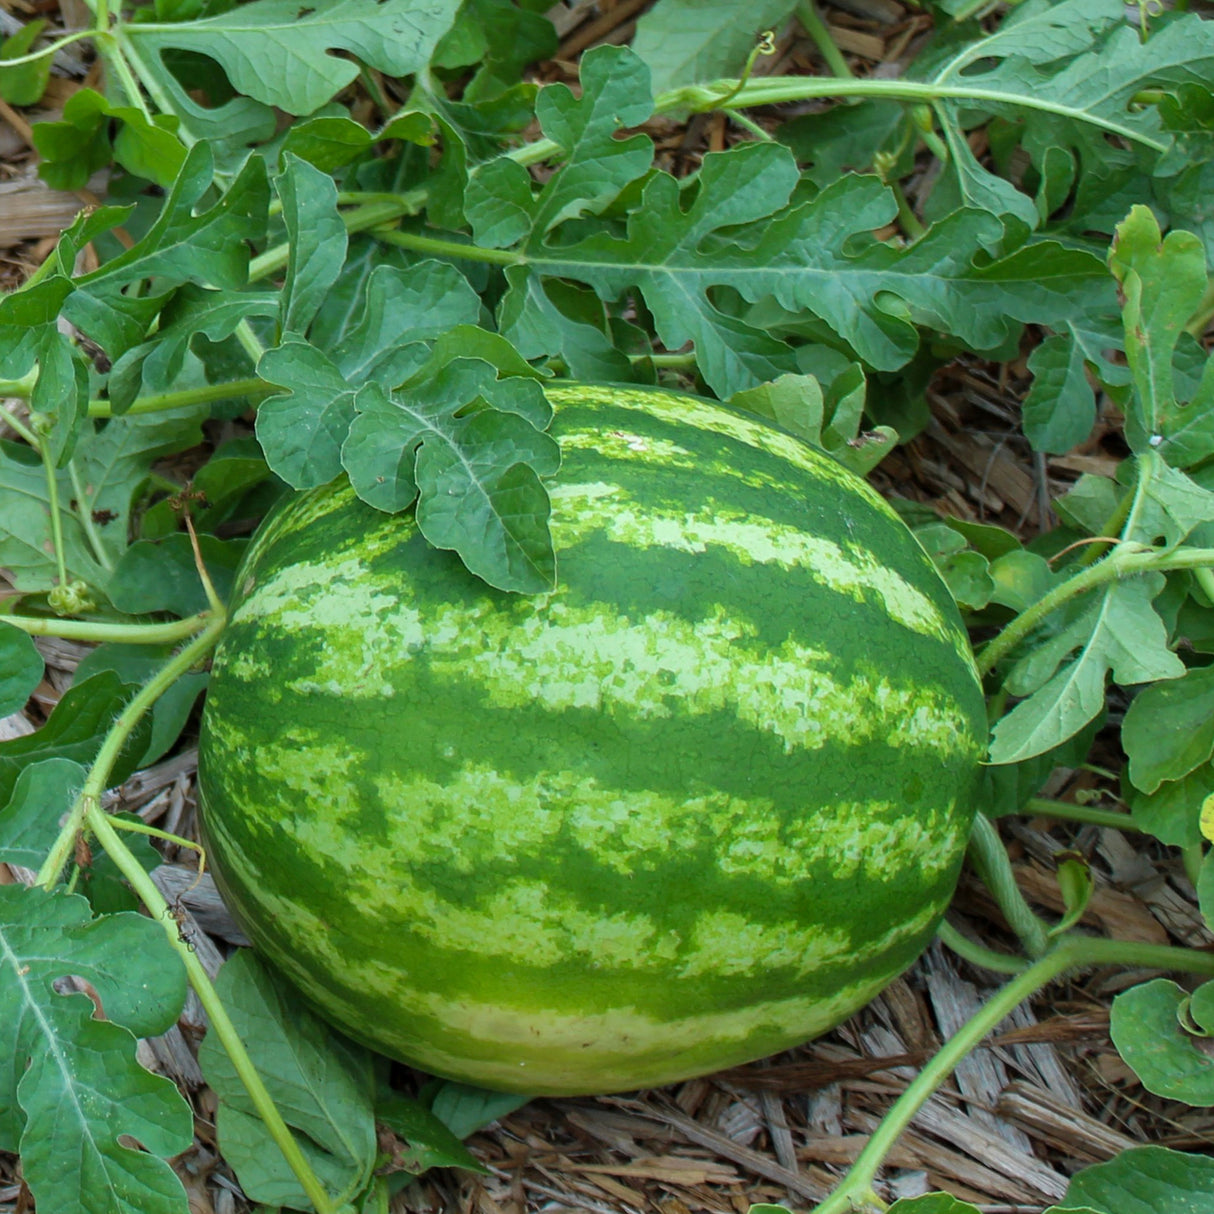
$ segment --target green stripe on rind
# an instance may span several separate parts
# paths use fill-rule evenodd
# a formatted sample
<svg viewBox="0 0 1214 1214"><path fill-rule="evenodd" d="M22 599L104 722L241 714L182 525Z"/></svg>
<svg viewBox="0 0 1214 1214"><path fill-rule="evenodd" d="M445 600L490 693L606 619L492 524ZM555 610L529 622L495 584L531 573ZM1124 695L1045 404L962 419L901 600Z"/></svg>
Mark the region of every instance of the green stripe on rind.
<svg viewBox="0 0 1214 1214"><path fill-rule="evenodd" d="M355 1036L436 1071L476 1082L533 1091L591 1091L659 1083L789 1046L850 1014L914 958L933 930L954 884L972 813L972 784L986 722L959 618L930 563L901 523L863 483L786 435L717 407L664 393L562 388L553 393L564 464L552 492L559 590L532 600L495 593L420 540L408 519L376 515L336 485L296 499L268 521L250 548L212 682L199 763L206 827L224 888L255 941ZM583 1042L591 1025L613 1058Z"/></svg>

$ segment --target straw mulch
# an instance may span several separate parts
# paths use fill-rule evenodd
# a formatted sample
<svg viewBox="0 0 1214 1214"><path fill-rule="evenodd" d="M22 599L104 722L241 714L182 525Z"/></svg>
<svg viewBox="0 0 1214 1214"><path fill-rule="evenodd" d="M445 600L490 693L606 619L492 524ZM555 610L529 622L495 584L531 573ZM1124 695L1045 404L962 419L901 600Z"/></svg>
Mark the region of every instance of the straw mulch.
<svg viewBox="0 0 1214 1214"><path fill-rule="evenodd" d="M429 1173L394 1200L393 1211L489 1214L559 1211L743 1214L753 1202L776 1202L804 1211L827 1194L916 1069L983 1001L998 979L935 947L866 1010L823 1039L781 1056L665 1090L588 1099L538 1100L476 1134L469 1145L489 1174ZM1010 1017L926 1106L888 1160L881 1187L889 1199L943 1188L993 1214L1031 1214L1061 1197L1073 1171L1140 1142L1206 1150L1214 1144L1214 1115L1147 1095L1113 1050L1107 1034L1110 999L1142 975L1113 970L1092 972L1055 986ZM966 360L938 373L930 394L934 417L926 432L885 460L876 478L885 490L963 517L1001 524L1028 538L1051 525L1049 501L1084 471L1110 472L1118 460L1116 417L1110 416L1079 451L1047 459L1031 452L1018 433L1019 402L1027 385L1023 362L992 366ZM1144 839L1099 827L1018 820L1002 823L1023 890L1047 913L1062 909L1052 870L1056 853L1073 848L1089 858L1098 885L1084 926L1095 932L1138 940L1210 946L1193 893L1173 855ZM0 287L14 287L47 255L58 233L91 198L50 192L35 178L26 119L0 104ZM176 1161L196 1214L229 1214L249 1207L216 1150L213 1101L194 1059L204 1017L191 1003L176 1030L140 1047L144 1064L175 1078L196 1108L196 1147ZM897 0L838 0L823 10L833 35L859 72L891 74L930 20ZM568 0L552 10L563 40L558 55L538 69L539 78L573 80L579 54L595 44L627 41L649 0ZM188 836L194 828L194 754L187 749L129 780L112 801L167 831ZM240 938L208 879L195 886L190 856L169 854L157 877L170 896L180 894L187 931L213 969ZM720 115L651 127L665 166L679 172L732 137ZM83 650L62 642L39 643L48 661L47 679L24 711L0 723L0 738L36 729L68 683ZM966 877L951 915L956 926L995 947L1015 946L986 892ZM1057 773L1047 795L1117 805L1116 786L1087 771ZM805 73L822 70L812 43L789 36L756 71ZM25 1214L31 1207L14 1158L0 1155L0 1214ZM48 105L61 104L89 67L73 60L53 80ZM0 864L0 881L29 880L28 872Z"/></svg>

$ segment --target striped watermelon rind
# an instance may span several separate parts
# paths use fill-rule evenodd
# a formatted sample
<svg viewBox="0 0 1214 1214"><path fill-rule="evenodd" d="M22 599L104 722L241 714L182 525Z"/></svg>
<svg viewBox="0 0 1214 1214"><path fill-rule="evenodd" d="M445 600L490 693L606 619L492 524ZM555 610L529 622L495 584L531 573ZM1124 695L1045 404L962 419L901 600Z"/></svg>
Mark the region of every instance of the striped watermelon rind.
<svg viewBox="0 0 1214 1214"><path fill-rule="evenodd" d="M387 516L361 503L343 480L293 498L265 522L247 553L209 689L198 764L205 836L221 889L256 946L328 1017L362 1042L440 1075L529 1094L584 1094L659 1085L777 1052L827 1030L867 1002L919 955L949 902L971 824L986 718L965 632L944 583L902 522L867 484L782 431L707 401L653 389L562 384L549 389L563 467L550 486L558 589L531 598L494 591L421 537L409 516Z"/></svg>

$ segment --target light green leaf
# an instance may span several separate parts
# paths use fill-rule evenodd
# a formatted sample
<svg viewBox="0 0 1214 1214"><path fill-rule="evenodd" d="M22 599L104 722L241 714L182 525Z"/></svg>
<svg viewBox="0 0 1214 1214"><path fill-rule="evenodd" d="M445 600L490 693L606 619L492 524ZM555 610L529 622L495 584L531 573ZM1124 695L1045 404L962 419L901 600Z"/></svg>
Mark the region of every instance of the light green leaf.
<svg viewBox="0 0 1214 1214"><path fill-rule="evenodd" d="M1167 630L1151 604L1163 587L1163 575L1149 574L1129 581L1113 584L1079 602L1059 634L1044 640L1012 669L1005 684L1013 694L1028 696L995 726L990 758L993 763L1013 763L1046 751L1072 735L1104 709L1105 681L1110 671L1117 682L1128 685L1178 678L1185 673L1185 666L1168 647Z"/></svg>
<svg viewBox="0 0 1214 1214"><path fill-rule="evenodd" d="M135 1037L163 1032L174 1022L183 1004L186 986L183 967L169 945L163 927L140 914L125 913L92 920L87 902L80 896L10 885L0 887L0 1059L0 1149L21 1152L25 1179L39 1204L60 1214L187 1214L186 1193L164 1158L183 1152L193 1141L192 1113L171 1082L144 1070L135 1061ZM60 983L72 976L84 979L97 994L59 993ZM122 1143L133 1138L144 1150Z"/></svg>
<svg viewBox="0 0 1214 1214"><path fill-rule="evenodd" d="M1118 228L1109 257L1110 269L1122 287L1126 355L1135 388L1134 405L1126 416L1126 439L1132 451L1141 452L1160 442L1163 417L1176 406L1173 366L1174 351L1182 330L1201 302L1207 282L1204 250L1196 235L1175 230L1163 238L1157 221L1148 207L1138 205Z"/></svg>
<svg viewBox="0 0 1214 1214"><path fill-rule="evenodd" d="M1137 476L1136 497L1128 524L1123 533L1123 539L1154 545L1162 539L1166 547L1174 548L1202 523L1214 522L1214 493L1198 484L1183 472L1166 464L1155 451L1145 451L1134 459Z"/></svg>
<svg viewBox="0 0 1214 1214"><path fill-rule="evenodd" d="M943 1192L932 1192L917 1197L899 1199L888 1208L887 1214L979 1214L978 1208Z"/></svg>
<svg viewBox="0 0 1214 1214"><path fill-rule="evenodd" d="M651 69L655 93L686 84L703 83L740 74L760 32L771 27L782 27L796 7L796 0L752 0L742 5L735 0L660 0L639 18L632 49Z"/></svg>
<svg viewBox="0 0 1214 1214"><path fill-rule="evenodd" d="M295 115L311 114L357 77L359 61L390 76L410 76L426 66L438 40L450 26L459 7L459 0L330 0L314 6L301 5L295 0L254 0L218 15L179 23L132 22L117 27L120 43L130 43L140 61L151 65L159 82L177 100L184 92L161 61L166 52L185 51L219 62L238 94Z"/></svg>
<svg viewBox="0 0 1214 1214"><path fill-rule="evenodd" d="M28 22L15 33L0 43L0 97L11 105L20 106L34 105L41 100L49 81L52 57L47 55L32 62L10 67L2 66L4 60L15 59L30 53L46 25L45 19L35 19Z"/></svg>
<svg viewBox="0 0 1214 1214"><path fill-rule="evenodd" d="M347 233L338 210L336 185L330 176L290 153L284 156L284 168L274 182L282 205L282 216L289 244L288 262L281 297L279 326L281 332L304 334L341 270L347 250Z"/></svg>
<svg viewBox="0 0 1214 1214"><path fill-rule="evenodd" d="M225 963L216 982L217 991L271 1096L330 1193L346 1201L365 1185L375 1164L377 1152L373 1112L374 1078L371 1053L341 1037L303 1005L298 997L248 950L241 950ZM233 1166L247 1195L257 1202L308 1209L311 1205L259 1117L227 1054L211 1034L200 1048L199 1060L207 1080L220 1099L220 1147Z"/></svg>
<svg viewBox="0 0 1214 1214"><path fill-rule="evenodd" d="M1155 793L1165 781L1179 780L1207 762L1214 753L1214 666L1188 669L1183 677L1147 687L1135 697L1125 715L1122 726L1122 743L1129 757L1129 776L1135 787L1147 793Z"/></svg>

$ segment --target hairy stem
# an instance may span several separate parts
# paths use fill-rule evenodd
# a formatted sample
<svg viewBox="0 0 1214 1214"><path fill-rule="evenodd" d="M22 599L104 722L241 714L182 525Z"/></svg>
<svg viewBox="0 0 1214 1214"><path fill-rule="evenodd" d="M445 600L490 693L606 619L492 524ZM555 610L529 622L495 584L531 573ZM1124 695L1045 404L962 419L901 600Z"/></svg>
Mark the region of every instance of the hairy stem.
<svg viewBox="0 0 1214 1214"><path fill-rule="evenodd" d="M527 258L520 252L504 249L489 248L393 229L382 229L374 233L376 238L386 243L435 256L505 266L523 263Z"/></svg>
<svg viewBox="0 0 1214 1214"><path fill-rule="evenodd" d="M144 715L171 684L205 656L213 646L226 621L220 616L210 618L201 632L168 661L129 701L110 728L89 771L84 784L59 834L37 874L37 883L49 889L54 887L73 852L78 834L85 822L91 829L95 815L104 815L101 809L101 797L108 785L112 770L129 736Z"/></svg>
<svg viewBox="0 0 1214 1214"><path fill-rule="evenodd" d="M161 923L171 944L181 958L189 980L209 1018L210 1028L227 1052L259 1115L318 1214L337 1214L337 1207L307 1161L269 1094L198 957L182 939L171 909L161 893L124 844L106 815L96 805L89 814L88 827L130 883L153 917Z"/></svg>
<svg viewBox="0 0 1214 1214"><path fill-rule="evenodd" d="M998 952L971 940L944 919L937 930L937 936L944 945L970 963L998 973L1011 974L1021 974L1027 967L1028 963L1013 956Z"/></svg>
<svg viewBox="0 0 1214 1214"><path fill-rule="evenodd" d="M1095 965L1111 965L1214 974L1214 956L1195 950L1088 937L1072 932L1062 936L1052 949L988 999L984 1006L946 1042L937 1054L922 1069L882 1120L840 1185L828 1199L816 1207L813 1214L852 1214L865 1208L885 1208L873 1192L873 1183L884 1159L929 1098L941 1087L958 1064L1021 1003L1071 968Z"/></svg>
<svg viewBox="0 0 1214 1214"><path fill-rule="evenodd" d="M1123 542L1096 564L1083 569L1049 592L1014 619L977 654L977 664L980 676L987 675L1052 612L1071 600L1096 587L1152 570L1163 572L1214 566L1214 548L1193 548L1165 551L1130 542Z"/></svg>
<svg viewBox="0 0 1214 1214"><path fill-rule="evenodd" d="M275 391L274 387L258 377L250 377L244 379L207 385L137 398L120 416L125 416L161 412L190 407L219 400L249 396L260 396ZM89 417L104 418L115 416L110 401L95 399L88 402Z"/></svg>
<svg viewBox="0 0 1214 1214"><path fill-rule="evenodd" d="M979 812L976 816L970 840L969 856L983 882L991 892L1010 925L1022 942L1029 956L1035 958L1043 956L1051 946L1046 925L1030 908L1017 884L1004 846L993 823L985 814Z"/></svg>
<svg viewBox="0 0 1214 1214"><path fill-rule="evenodd" d="M113 564L102 542L93 519L93 511L89 508L87 495L74 459L68 461L67 467L77 505L76 516L84 531L94 556L103 569L112 570Z"/></svg>
<svg viewBox="0 0 1214 1214"><path fill-rule="evenodd" d="M0 623L11 625L32 636L51 636L63 639L95 643L115 642L125 644L166 645L185 640L206 628L214 617L214 612L206 612L183 619L161 623L130 623L23 616L12 614L0 614Z"/></svg>

